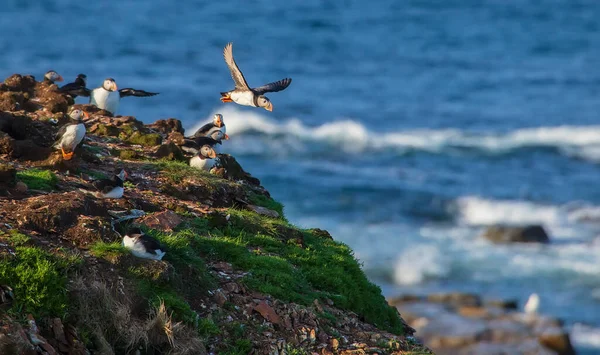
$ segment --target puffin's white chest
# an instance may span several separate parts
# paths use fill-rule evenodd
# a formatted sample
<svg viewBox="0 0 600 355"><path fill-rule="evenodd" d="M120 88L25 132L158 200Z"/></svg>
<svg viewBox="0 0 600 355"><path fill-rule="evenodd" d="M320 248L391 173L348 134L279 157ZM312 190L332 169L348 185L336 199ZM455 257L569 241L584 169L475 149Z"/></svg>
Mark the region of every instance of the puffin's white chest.
<svg viewBox="0 0 600 355"><path fill-rule="evenodd" d="M65 132L62 136L60 146L67 149L72 150L82 141L86 133L86 129L84 124L68 125Z"/></svg>
<svg viewBox="0 0 600 355"><path fill-rule="evenodd" d="M144 246L138 239L129 237L128 235L123 238L123 246L131 251L131 253L135 256L148 259L161 260L166 253L162 250L158 250L154 253L147 250Z"/></svg>
<svg viewBox="0 0 600 355"><path fill-rule="evenodd" d="M118 109L120 101L120 93L117 91L108 91L101 87L93 90L90 96L90 104L96 105L97 107L108 111L115 114Z"/></svg>
<svg viewBox="0 0 600 355"><path fill-rule="evenodd" d="M247 106L251 106L256 107L254 103L254 94L250 91L233 91L230 95L231 99L238 104Z"/></svg>
<svg viewBox="0 0 600 355"><path fill-rule="evenodd" d="M194 156L190 161L190 166L196 168L200 170L209 171L215 164L215 159L202 159L198 156Z"/></svg>
<svg viewBox="0 0 600 355"><path fill-rule="evenodd" d="M105 194L101 194L101 196L99 197L106 198L120 198L122 197L124 192L124 188L122 187L114 187L112 190Z"/></svg>

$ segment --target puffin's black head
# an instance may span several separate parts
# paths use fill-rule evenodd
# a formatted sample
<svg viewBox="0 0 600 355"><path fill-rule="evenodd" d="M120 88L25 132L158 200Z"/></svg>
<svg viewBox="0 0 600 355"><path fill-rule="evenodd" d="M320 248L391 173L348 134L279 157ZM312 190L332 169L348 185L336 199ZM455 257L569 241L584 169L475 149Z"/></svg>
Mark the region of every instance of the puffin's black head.
<svg viewBox="0 0 600 355"><path fill-rule="evenodd" d="M115 80L112 78L108 78L104 80L103 84L103 88L108 91L117 91L118 89Z"/></svg>
<svg viewBox="0 0 600 355"><path fill-rule="evenodd" d="M77 77L77 79L81 80L85 84L87 84L87 76L84 74L78 74Z"/></svg>
<svg viewBox="0 0 600 355"><path fill-rule="evenodd" d="M223 127L224 123L223 120L223 116L220 114L215 114L213 119L213 123L215 126L220 128Z"/></svg>
<svg viewBox="0 0 600 355"><path fill-rule="evenodd" d="M142 230L138 227L132 227L127 231L127 235L129 236L136 235L142 235L144 234Z"/></svg>
<svg viewBox="0 0 600 355"><path fill-rule="evenodd" d="M53 83L56 81L60 82L64 80L63 79L57 72L53 70L49 70L44 76L44 80L47 81L49 81Z"/></svg>
<svg viewBox="0 0 600 355"><path fill-rule="evenodd" d="M209 158L213 159L216 158L216 153L213 148L208 145L205 145L201 147L199 154L200 155L205 158Z"/></svg>
<svg viewBox="0 0 600 355"><path fill-rule="evenodd" d="M89 116L87 112L78 109L74 109L69 115L71 119L75 120L79 123L81 123L83 122L83 118L89 118Z"/></svg>
<svg viewBox="0 0 600 355"><path fill-rule="evenodd" d="M117 174L116 173L116 177L123 181L125 181L128 176L127 172L123 169Z"/></svg>
<svg viewBox="0 0 600 355"><path fill-rule="evenodd" d="M273 106L269 99L265 96L263 95L259 95L257 98L257 100L258 106L263 108L269 111L271 111L273 110Z"/></svg>

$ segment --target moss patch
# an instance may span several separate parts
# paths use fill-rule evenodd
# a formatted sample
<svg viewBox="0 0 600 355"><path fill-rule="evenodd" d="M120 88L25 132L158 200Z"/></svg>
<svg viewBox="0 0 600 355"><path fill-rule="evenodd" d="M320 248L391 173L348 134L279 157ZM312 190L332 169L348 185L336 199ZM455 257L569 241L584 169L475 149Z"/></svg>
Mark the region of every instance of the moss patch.
<svg viewBox="0 0 600 355"><path fill-rule="evenodd" d="M58 179L55 174L48 170L32 169L27 170L18 172L17 177L19 180L27 185L29 189L49 191L55 189Z"/></svg>
<svg viewBox="0 0 600 355"><path fill-rule="evenodd" d="M162 141L161 135L156 133L147 134L143 134L138 131L132 134L127 140L129 143L142 145L143 146L150 147L160 145Z"/></svg>
<svg viewBox="0 0 600 355"><path fill-rule="evenodd" d="M102 242L98 242L90 247L90 253L96 257L105 259L109 261L114 263L120 256L129 254L129 251L118 242L108 243Z"/></svg>
<svg viewBox="0 0 600 355"><path fill-rule="evenodd" d="M119 130L116 126L101 124L99 124L95 131L93 133L97 135L104 136L110 136L115 137L119 135Z"/></svg>
<svg viewBox="0 0 600 355"><path fill-rule="evenodd" d="M285 220L284 213L284 205L279 202L269 197L255 193L250 193L248 197L250 202L255 205L264 207L278 212L281 218Z"/></svg>
<svg viewBox="0 0 600 355"><path fill-rule="evenodd" d="M54 255L35 247L17 247L14 256L5 256L0 262L0 282L11 286L14 290L15 298L12 308L21 311L31 313L35 316L57 316L64 317L68 304L66 284L67 280L67 273L79 263L79 259L73 256L63 255Z"/></svg>

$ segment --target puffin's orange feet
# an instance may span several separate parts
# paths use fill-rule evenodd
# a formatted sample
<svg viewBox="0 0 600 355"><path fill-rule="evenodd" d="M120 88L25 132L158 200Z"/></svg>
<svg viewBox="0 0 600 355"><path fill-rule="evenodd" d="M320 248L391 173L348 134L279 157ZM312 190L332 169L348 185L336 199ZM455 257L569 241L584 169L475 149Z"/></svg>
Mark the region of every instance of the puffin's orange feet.
<svg viewBox="0 0 600 355"><path fill-rule="evenodd" d="M71 160L74 154L74 152L68 152L70 153L65 152L63 148L61 146L61 150L62 154L64 160Z"/></svg>

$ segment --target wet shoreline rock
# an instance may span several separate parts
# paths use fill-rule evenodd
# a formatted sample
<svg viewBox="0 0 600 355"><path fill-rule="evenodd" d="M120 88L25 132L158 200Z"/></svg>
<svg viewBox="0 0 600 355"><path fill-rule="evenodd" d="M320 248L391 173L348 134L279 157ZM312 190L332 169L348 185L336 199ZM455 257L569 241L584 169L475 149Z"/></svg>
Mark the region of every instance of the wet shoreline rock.
<svg viewBox="0 0 600 355"><path fill-rule="evenodd" d="M528 226L492 226L487 228L482 235L482 237L496 244L519 243L539 243L546 244L550 243L550 239L547 233L543 227L539 225L532 225Z"/></svg>

